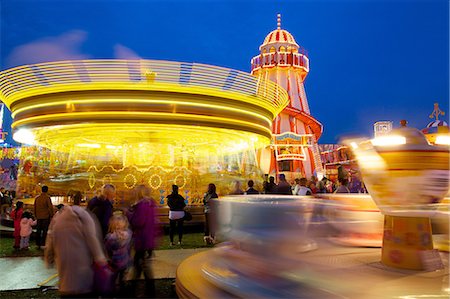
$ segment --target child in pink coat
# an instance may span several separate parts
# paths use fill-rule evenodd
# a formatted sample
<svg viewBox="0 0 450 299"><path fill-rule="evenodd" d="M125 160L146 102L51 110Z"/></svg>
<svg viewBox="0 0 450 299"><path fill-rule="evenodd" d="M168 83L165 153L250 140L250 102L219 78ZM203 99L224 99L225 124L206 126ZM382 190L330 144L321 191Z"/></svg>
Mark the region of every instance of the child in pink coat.
<svg viewBox="0 0 450 299"><path fill-rule="evenodd" d="M18 250L20 247L21 236L20 235L20 223L22 218L23 210L23 203L22 201L18 201L14 210L11 212L10 217L13 219L14 223L14 231L13 235L15 240L13 248Z"/></svg>
<svg viewBox="0 0 450 299"><path fill-rule="evenodd" d="M23 250L28 250L29 248L29 242L32 231L32 226L36 226L37 222L29 211L25 211L22 216L22 218L20 224L20 234L21 238L20 243L20 249Z"/></svg>

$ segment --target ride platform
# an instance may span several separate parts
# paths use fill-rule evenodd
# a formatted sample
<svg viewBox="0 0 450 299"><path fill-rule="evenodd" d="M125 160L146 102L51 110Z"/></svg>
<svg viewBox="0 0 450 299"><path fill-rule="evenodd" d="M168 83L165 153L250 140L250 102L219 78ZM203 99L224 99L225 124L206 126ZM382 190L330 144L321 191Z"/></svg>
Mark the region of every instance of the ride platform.
<svg viewBox="0 0 450 299"><path fill-rule="evenodd" d="M448 252L439 252L442 269L430 271L419 271L398 269L386 266L381 263L381 248L345 247L337 246L325 239L318 241L318 249L308 252L298 253L298 266L284 273L284 277L297 283L296 291L290 297L303 298L449 298L450 293L448 268L449 262ZM214 250L209 250L192 256L183 261L177 269L176 289L179 298L270 298L273 293L278 291L274 282L268 281L259 285L231 268L227 267L227 263L220 263L220 258ZM434 268L436 261L429 260L429 267ZM245 264L246 260L242 258L241 263ZM286 293L280 297L289 297Z"/></svg>

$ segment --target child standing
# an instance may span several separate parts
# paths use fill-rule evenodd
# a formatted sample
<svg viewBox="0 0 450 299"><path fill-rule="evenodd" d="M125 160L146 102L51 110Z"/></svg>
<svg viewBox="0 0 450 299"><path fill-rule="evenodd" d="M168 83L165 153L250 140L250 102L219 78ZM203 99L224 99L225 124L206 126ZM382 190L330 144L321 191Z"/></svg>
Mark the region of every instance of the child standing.
<svg viewBox="0 0 450 299"><path fill-rule="evenodd" d="M21 201L17 201L15 209L11 212L10 217L13 219L14 223L14 231L13 235L15 239L14 245L13 247L18 250L20 247L20 243L21 239L20 232L21 227L20 224L22 218L23 210L23 202Z"/></svg>
<svg viewBox="0 0 450 299"><path fill-rule="evenodd" d="M129 227L128 219L122 214L115 214L110 218L109 225L109 231L105 238L105 246L110 260L110 264L116 275L114 281L119 278L120 291L124 291L124 277L127 269L130 263L130 249L132 233Z"/></svg>
<svg viewBox="0 0 450 299"><path fill-rule="evenodd" d="M25 211L22 216L22 218L20 224L20 234L21 238L20 243L20 249L24 250L28 250L29 248L29 242L32 231L32 226L36 226L37 222L29 211Z"/></svg>

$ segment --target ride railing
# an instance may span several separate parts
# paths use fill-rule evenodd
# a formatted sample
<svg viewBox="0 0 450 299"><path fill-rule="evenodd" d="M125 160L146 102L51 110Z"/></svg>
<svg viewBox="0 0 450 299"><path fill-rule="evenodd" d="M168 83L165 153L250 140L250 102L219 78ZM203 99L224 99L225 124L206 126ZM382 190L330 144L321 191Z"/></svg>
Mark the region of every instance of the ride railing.
<svg viewBox="0 0 450 299"><path fill-rule="evenodd" d="M5 70L0 72L0 99L9 107L16 101L26 97L67 91L90 90L153 90L194 93L217 96L230 97L244 102L249 101L267 109L276 115L288 104L288 96L286 91L274 82L255 77L248 73L232 69L196 63L188 63L168 61L146 60L113 60L79 60L51 62L21 66Z"/></svg>
<svg viewBox="0 0 450 299"><path fill-rule="evenodd" d="M305 72L309 72L309 60L307 56L301 53L281 52L275 52L273 53L264 53L260 55L256 56L252 58L251 63L252 71L261 67L268 66L266 67L277 66L291 66L303 69Z"/></svg>

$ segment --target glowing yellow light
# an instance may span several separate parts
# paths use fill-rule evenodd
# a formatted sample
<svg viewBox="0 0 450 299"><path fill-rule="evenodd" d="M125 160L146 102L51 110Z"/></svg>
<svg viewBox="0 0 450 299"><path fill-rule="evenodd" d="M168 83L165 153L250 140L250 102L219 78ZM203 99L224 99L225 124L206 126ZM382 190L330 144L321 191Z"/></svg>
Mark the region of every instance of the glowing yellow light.
<svg viewBox="0 0 450 299"><path fill-rule="evenodd" d="M13 128L36 122L52 121L52 120L61 122L64 120L78 119L76 120L88 119L93 116L98 120L105 118L113 118L117 121L122 118L126 120L131 117L135 117L140 116L150 120L153 116L154 119L164 120L171 123L176 123L176 120L183 121L188 121L198 125L200 121L207 123L213 123L222 124L222 126L244 130L245 127L252 131L254 130L262 135L271 136L271 129L267 127L257 124L245 121L221 117L209 116L190 114L176 114L168 113L146 112L128 112L124 111L120 112L115 112L106 111L102 112L88 112L66 113L58 113L50 115L43 115L31 117L21 120L16 121L12 125ZM93 127L98 127L97 124L92 124Z"/></svg>
<svg viewBox="0 0 450 299"><path fill-rule="evenodd" d="M163 61L139 60L139 68L151 70L151 75L147 72L136 71L135 61L119 60L84 60L82 61L63 61L42 63L33 65L33 67L41 70L39 77L29 65L17 67L0 72L0 99L10 108L20 100L34 96L49 95L65 92L103 90L144 91L157 91L216 96L220 98L236 100L242 103L251 103L270 111L274 116L278 114L288 102L288 96L286 91L270 80L259 80L247 73L209 65ZM185 65L191 71L188 76L181 70ZM236 74L230 82L230 75L231 71Z"/></svg>
<svg viewBox="0 0 450 299"><path fill-rule="evenodd" d="M149 179L148 181L149 185L151 188L156 190L157 189L161 186L162 182L162 180L160 176L156 174L153 174Z"/></svg>
<svg viewBox="0 0 450 299"><path fill-rule="evenodd" d="M389 135L385 136L382 136L372 139L371 142L374 146L392 146L406 144L406 138L402 136L396 135Z"/></svg>
<svg viewBox="0 0 450 299"><path fill-rule="evenodd" d="M252 111L220 105L216 105L208 103L195 102L185 101L149 99L148 100L132 99L90 99L88 100L82 99L78 100L70 100L71 105L78 104L122 103L127 104L127 103L154 104L161 104L182 105L200 107L237 112L253 116L262 119L270 125L272 124L272 120L267 117ZM13 118L18 114L25 111L32 110L39 108L50 107L62 105L67 105L67 101L51 101L53 102L48 102L30 105L23 107L19 108L15 108L12 112L12 116Z"/></svg>
<svg viewBox="0 0 450 299"><path fill-rule="evenodd" d="M353 149L357 149L358 147L357 143L355 142L351 142L350 144Z"/></svg>
<svg viewBox="0 0 450 299"><path fill-rule="evenodd" d="M35 143L35 137L32 131L27 129L19 129L18 131L13 134L13 139L18 142L29 145L34 145Z"/></svg>
<svg viewBox="0 0 450 299"><path fill-rule="evenodd" d="M83 143L79 143L81 144L76 144L77 147L93 148L99 148L102 146L99 144L93 144Z"/></svg>
<svg viewBox="0 0 450 299"><path fill-rule="evenodd" d="M109 149L118 149L123 147L120 146L110 145L106 145L106 148Z"/></svg>
<svg viewBox="0 0 450 299"><path fill-rule="evenodd" d="M133 189L137 182L137 180L135 176L131 174L127 174L124 179L124 186L128 189Z"/></svg>
<svg viewBox="0 0 450 299"><path fill-rule="evenodd" d="M450 145L450 136L446 135L440 135L436 137L435 144L442 145Z"/></svg>

